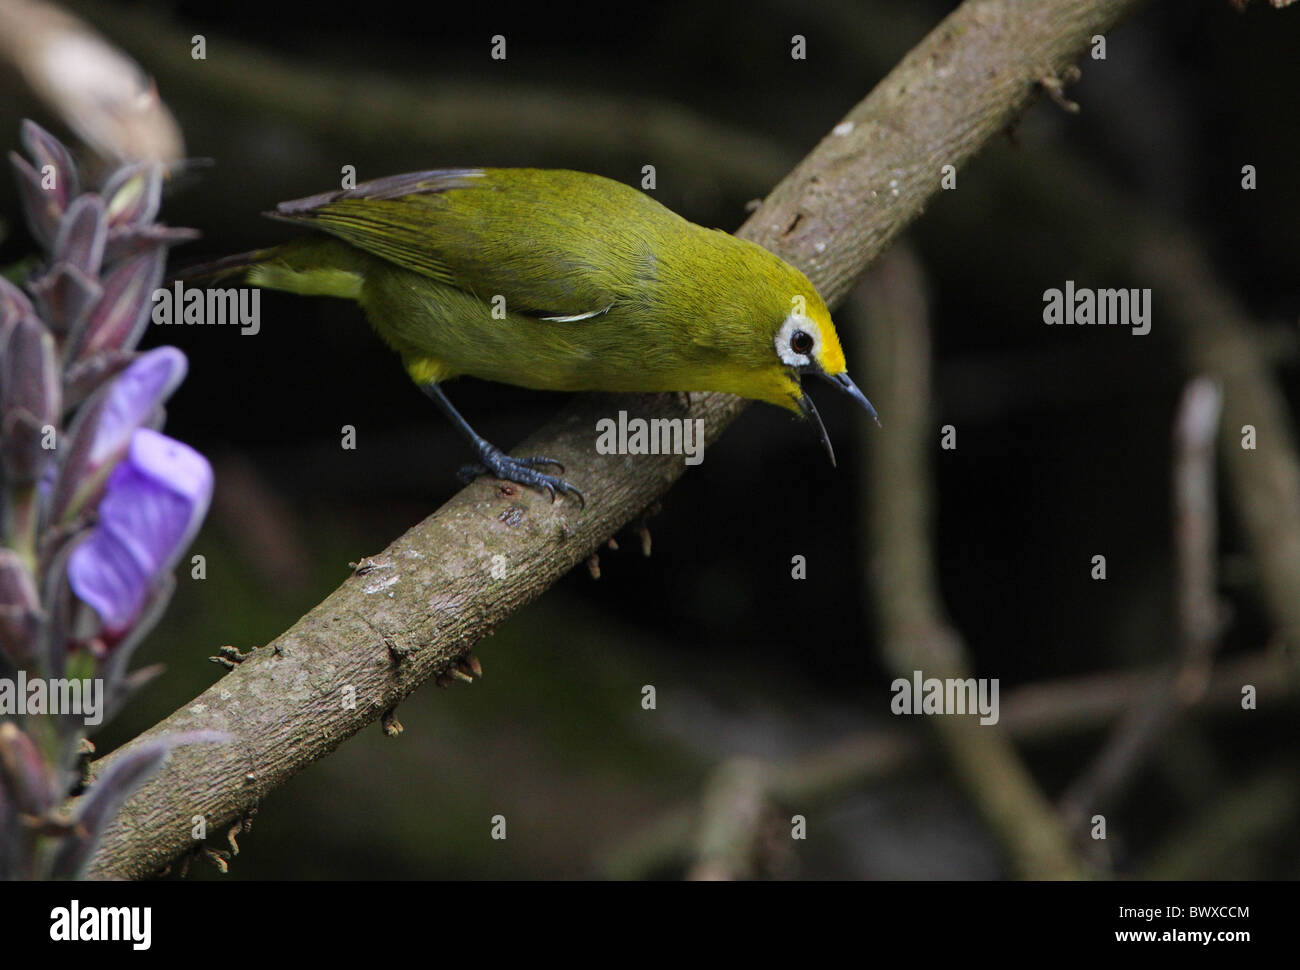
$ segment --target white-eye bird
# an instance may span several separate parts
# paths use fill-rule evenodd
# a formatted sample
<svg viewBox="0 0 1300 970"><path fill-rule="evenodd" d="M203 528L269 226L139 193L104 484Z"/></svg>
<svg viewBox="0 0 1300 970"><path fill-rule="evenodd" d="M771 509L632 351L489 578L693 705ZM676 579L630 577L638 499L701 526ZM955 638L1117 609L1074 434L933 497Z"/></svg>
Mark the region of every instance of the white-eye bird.
<svg viewBox="0 0 1300 970"><path fill-rule="evenodd" d="M341 297L357 301L380 336L399 354L407 372L474 446L479 463L472 472L582 498L572 485L543 468L560 464L546 457L512 458L478 435L448 400L441 385L462 374L539 390L657 392L722 391L775 404L813 419L833 463L835 458L823 424L801 381L808 374L825 378L876 416L873 407L847 374L844 355L828 309L807 276L766 249L727 233L690 223L640 191L600 176L561 169L440 169L395 176L278 205L271 216L316 230L310 237L199 267L183 276L225 276L241 270L250 284L301 294Z"/></svg>

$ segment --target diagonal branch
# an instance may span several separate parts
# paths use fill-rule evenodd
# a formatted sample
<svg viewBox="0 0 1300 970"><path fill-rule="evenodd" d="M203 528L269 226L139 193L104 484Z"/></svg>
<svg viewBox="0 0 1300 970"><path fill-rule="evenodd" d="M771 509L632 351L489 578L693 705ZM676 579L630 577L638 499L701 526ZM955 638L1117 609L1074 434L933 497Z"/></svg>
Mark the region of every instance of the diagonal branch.
<svg viewBox="0 0 1300 970"><path fill-rule="evenodd" d="M233 736L230 745L180 749L166 768L142 787L107 830L90 869L95 877L147 877L191 847L192 816L203 815L214 831L243 816L273 789L393 707L429 677L445 671L496 624L537 596L670 487L685 469L681 456L596 456L593 448L595 420L631 403L646 417L683 417L683 407L668 396L617 399L595 394L573 402L519 449L558 456L591 498L585 511L531 494L503 495L491 481L476 482L408 532L282 635L189 704L96 765L99 772L149 736L182 730L219 729ZM856 276L916 216L939 187L942 165L960 166L1029 104L1041 79L1057 76L1096 35L1142 4L1139 0L969 0L938 26L787 176L739 231L805 270L831 306L842 300ZM710 443L745 408L745 401L719 394L694 395L688 414L703 419Z"/></svg>

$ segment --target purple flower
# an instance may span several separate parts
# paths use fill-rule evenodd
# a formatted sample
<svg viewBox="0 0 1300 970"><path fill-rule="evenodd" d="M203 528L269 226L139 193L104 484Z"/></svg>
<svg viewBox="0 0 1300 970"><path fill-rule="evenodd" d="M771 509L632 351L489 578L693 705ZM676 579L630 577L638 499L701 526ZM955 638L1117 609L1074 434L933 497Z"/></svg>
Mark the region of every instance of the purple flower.
<svg viewBox="0 0 1300 970"><path fill-rule="evenodd" d="M53 522L66 522L95 502L109 473L124 454L136 431L154 418L162 404L184 377L188 366L184 354L176 348L160 347L143 354L84 406L70 434L72 442L67 460L61 472L52 507Z"/></svg>
<svg viewBox="0 0 1300 970"><path fill-rule="evenodd" d="M160 577L169 573L199 527L210 501L213 479L211 467L204 457L188 446L153 430L140 428L133 433L127 457L110 474L99 508L99 520L88 538L74 549L68 561L68 579L75 594L98 613L110 638L127 632L141 612Z"/></svg>

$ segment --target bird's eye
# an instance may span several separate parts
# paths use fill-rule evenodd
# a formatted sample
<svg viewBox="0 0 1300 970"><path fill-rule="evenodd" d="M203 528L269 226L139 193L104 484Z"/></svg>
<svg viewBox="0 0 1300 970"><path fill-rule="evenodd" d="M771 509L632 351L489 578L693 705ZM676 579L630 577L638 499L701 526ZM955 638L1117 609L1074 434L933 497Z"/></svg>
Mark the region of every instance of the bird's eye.
<svg viewBox="0 0 1300 970"><path fill-rule="evenodd" d="M810 334L802 330L797 330L791 335L790 342L790 347L797 354L806 356L812 351L814 344L814 339Z"/></svg>

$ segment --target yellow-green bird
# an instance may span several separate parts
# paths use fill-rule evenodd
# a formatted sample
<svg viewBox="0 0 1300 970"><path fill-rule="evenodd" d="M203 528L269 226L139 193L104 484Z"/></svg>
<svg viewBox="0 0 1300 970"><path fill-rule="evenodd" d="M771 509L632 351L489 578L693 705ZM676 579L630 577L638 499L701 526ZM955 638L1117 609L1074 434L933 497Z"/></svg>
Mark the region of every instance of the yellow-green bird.
<svg viewBox="0 0 1300 970"><path fill-rule="evenodd" d="M249 284L302 294L341 297L358 302L376 331L400 356L408 374L470 440L479 461L470 471L582 499L572 484L541 469L560 464L546 457L512 458L477 434L449 401L440 385L462 375L542 390L640 392L721 391L776 404L812 419L834 463L827 432L800 381L808 373L826 378L876 416L874 409L846 372L844 355L828 310L807 276L757 244L691 223L638 190L596 175L561 169L438 169L395 176L278 205L271 216L321 231L278 247L237 256L187 272L182 276L223 276L244 269Z"/></svg>

